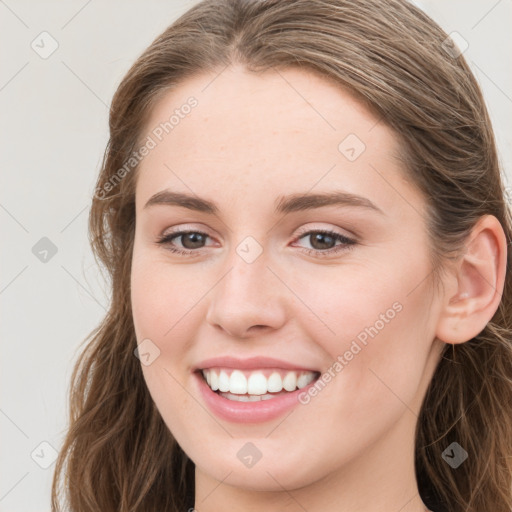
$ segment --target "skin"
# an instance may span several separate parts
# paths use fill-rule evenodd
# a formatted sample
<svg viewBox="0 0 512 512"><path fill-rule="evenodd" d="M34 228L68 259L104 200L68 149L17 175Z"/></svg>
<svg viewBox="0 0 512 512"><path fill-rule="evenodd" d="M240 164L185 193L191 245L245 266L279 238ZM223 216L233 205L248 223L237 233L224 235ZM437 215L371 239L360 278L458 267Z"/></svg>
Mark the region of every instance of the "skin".
<svg viewBox="0 0 512 512"><path fill-rule="evenodd" d="M157 102L143 133L147 135L193 95L199 103L142 161L138 173L136 192L136 227L131 280L132 308L138 342L149 338L161 352L151 365L141 366L147 386L168 428L196 466L195 509L201 512L220 510L251 511L424 512L414 473L414 433L421 404L445 343L461 343L479 332L497 309L503 284L506 244L501 226L489 215L474 230L467 254L443 278L443 287L432 286L424 199L396 158L398 147L395 134L343 89L307 71L290 69L256 76L237 66L188 79ZM349 349L353 340L397 302L403 307L309 403L269 422L238 424L217 418L206 408L191 371L202 360L223 354L243 358L259 355L270 356L326 371ZM283 215L274 214L274 202L283 194L341 190L370 199L382 212L357 206L335 205ZM192 194L218 203L217 216L172 205L143 206L153 195L165 189ZM158 237L178 228L204 232L209 236L194 250L200 255L187 256L171 253L169 244L182 249L188 240L178 237L165 247L156 243ZM357 241L354 245L330 256L319 255L322 247L304 232L328 228ZM349 161L337 148L348 134L355 134L367 147L355 161ZM235 250L248 235L256 239L264 252L249 264ZM254 443L263 457L249 469L236 456L247 442ZM317 248L318 254L306 254L305 250ZM333 241L323 251L341 242Z"/></svg>

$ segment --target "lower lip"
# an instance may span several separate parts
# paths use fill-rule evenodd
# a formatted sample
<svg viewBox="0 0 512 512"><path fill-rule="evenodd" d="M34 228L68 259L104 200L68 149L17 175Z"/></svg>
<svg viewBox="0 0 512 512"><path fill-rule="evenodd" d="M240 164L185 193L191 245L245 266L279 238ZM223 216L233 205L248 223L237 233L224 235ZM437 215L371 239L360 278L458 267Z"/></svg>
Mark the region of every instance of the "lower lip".
<svg viewBox="0 0 512 512"><path fill-rule="evenodd" d="M299 404L299 394L306 392L312 386L316 383L316 380L312 382L303 388L281 395L271 399L252 402L247 402L233 401L225 398L214 391L213 392L199 372L195 372L194 374L198 381L200 391L207 405L212 412L222 419L233 422L242 423L253 423L269 421L278 417Z"/></svg>

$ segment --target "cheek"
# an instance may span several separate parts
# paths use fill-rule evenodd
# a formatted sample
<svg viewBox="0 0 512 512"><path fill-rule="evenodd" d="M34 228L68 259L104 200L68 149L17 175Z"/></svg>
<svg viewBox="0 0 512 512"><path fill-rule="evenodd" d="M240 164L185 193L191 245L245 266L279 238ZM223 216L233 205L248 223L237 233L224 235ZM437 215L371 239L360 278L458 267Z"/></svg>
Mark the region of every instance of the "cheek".
<svg viewBox="0 0 512 512"><path fill-rule="evenodd" d="M332 383L332 391L340 398L339 410L352 410L356 414L366 415L371 411L403 407L401 400L408 403L414 399L424 371L435 330L433 310L429 305L429 295L427 279L418 286L419 276L427 274L428 262L422 261L404 263L397 259L397 264L384 260L379 267L344 270L340 267L337 278L334 272L329 279L321 275L307 286L305 282L298 283L296 290L313 311L317 312L322 325L317 321L310 325L302 324L302 328L309 331L307 336L320 345L329 356L331 363L325 370L325 380Z"/></svg>
<svg viewBox="0 0 512 512"><path fill-rule="evenodd" d="M185 389L189 389L191 376L188 370L187 350L191 336L191 323L198 321L194 307L204 293L204 287L190 280L186 273L178 271L153 256L135 251L131 275L131 296L133 317L138 344L149 339L158 349L158 355L149 365L141 364L143 375L149 392L169 430L180 439L192 435L197 439L201 439L199 428L192 425L191 416L200 416L202 412L198 407L196 402Z"/></svg>
<svg viewBox="0 0 512 512"><path fill-rule="evenodd" d="M197 278L197 272L193 273L177 266L172 266L161 259L142 254L134 258L131 275L131 296L133 317L138 341L145 338L155 339L155 343L167 349L170 339L179 340L186 336L186 326L190 314L198 304L205 293L205 284Z"/></svg>

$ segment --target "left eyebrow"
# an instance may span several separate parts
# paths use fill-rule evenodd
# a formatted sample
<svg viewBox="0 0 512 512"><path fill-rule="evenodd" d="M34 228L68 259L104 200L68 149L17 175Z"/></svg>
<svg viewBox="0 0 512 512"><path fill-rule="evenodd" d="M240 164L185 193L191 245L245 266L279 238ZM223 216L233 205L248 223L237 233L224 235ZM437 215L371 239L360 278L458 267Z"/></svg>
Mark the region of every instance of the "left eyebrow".
<svg viewBox="0 0 512 512"><path fill-rule="evenodd" d="M342 191L327 192L310 194L294 194L287 196L282 196L276 201L275 212L286 214L292 212L307 210L328 206L353 206L367 208L383 214L385 213L371 201L365 197Z"/></svg>
<svg viewBox="0 0 512 512"><path fill-rule="evenodd" d="M369 209L384 214L384 212L372 202L368 199L362 196L342 191L331 191L333 192L313 193L299 193L286 196L280 196L275 202L275 212L285 214L293 212L308 210L329 206L354 206ZM215 202L182 192L175 192L168 190L163 190L153 195L145 204L144 209L153 205L163 205L178 206L192 210L215 215L219 213L219 207Z"/></svg>

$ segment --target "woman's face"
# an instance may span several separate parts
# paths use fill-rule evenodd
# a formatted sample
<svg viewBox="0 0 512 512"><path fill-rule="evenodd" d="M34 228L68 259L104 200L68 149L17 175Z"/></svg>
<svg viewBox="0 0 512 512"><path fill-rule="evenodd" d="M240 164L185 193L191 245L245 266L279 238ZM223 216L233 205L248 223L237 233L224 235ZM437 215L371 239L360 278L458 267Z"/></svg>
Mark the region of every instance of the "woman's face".
<svg viewBox="0 0 512 512"><path fill-rule="evenodd" d="M371 467L386 473L404 462L412 472L413 435L421 403L443 345L436 339L436 324L442 300L429 285L432 277L425 220L425 202L395 158L399 146L392 132L346 92L316 75L293 69L256 75L235 66L218 73L194 77L168 93L157 103L145 132L146 153L140 165L136 191L136 228L131 281L133 315L145 382L168 428L205 478L258 490L297 489L333 474L355 477ZM252 401L236 401L211 390L198 370L209 368L209 381L237 396L252 391ZM295 388L294 374L301 389L276 393L280 386ZM193 234L171 237L182 230Z"/></svg>

